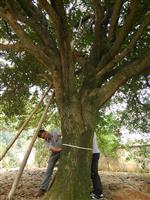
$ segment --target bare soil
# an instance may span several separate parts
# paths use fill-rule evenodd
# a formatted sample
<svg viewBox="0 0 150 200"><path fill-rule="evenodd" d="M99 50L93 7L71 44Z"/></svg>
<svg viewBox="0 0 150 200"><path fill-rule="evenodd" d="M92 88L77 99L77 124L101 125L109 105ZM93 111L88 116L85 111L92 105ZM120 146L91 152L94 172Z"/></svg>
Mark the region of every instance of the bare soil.
<svg viewBox="0 0 150 200"><path fill-rule="evenodd" d="M115 200L113 197L117 192L122 190L123 189L129 189L135 191L141 192L141 194L145 194L147 195L145 199L146 200L150 200L150 176L147 174L138 174L124 173L104 172L100 172L100 175L102 180L104 192L105 197L109 200ZM24 171L24 172L17 188L14 196L14 200L38 200L35 196L39 188L42 177L44 173L44 169L38 169L30 170L29 169ZM13 170L8 171L0 172L0 200L7 200L7 196L10 190L17 171Z"/></svg>

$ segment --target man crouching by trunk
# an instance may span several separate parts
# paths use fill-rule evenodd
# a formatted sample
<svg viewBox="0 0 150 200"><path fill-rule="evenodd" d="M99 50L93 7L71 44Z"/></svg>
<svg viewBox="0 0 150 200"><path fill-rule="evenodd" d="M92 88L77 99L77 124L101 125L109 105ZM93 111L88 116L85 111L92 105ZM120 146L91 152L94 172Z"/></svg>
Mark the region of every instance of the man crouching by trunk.
<svg viewBox="0 0 150 200"><path fill-rule="evenodd" d="M46 146L51 152L49 159L47 168L45 173L39 190L36 196L36 197L40 197L44 195L48 190L49 184L52 176L53 170L54 168L56 163L60 157L60 153L62 149L62 141L61 132L56 130L49 132L43 129L41 129L38 134L38 137L43 139L45 140L45 144Z"/></svg>

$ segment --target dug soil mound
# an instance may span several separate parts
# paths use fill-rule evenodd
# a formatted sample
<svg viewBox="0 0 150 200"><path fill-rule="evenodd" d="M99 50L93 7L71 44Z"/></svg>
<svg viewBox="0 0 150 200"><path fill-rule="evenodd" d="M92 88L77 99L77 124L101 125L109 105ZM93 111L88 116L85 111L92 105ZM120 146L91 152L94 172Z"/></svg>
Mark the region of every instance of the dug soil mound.
<svg viewBox="0 0 150 200"><path fill-rule="evenodd" d="M150 176L141 174L140 175L134 174L124 173L102 172L100 172L101 179L103 184L104 194L107 200L150 200ZM14 198L14 200L38 200L35 196L39 188L40 183L43 175L44 173L44 169L35 169L33 170L25 170L20 181L15 193ZM11 171L6 171L0 172L0 200L7 200L7 196L11 188L16 172L15 170L9 170Z"/></svg>

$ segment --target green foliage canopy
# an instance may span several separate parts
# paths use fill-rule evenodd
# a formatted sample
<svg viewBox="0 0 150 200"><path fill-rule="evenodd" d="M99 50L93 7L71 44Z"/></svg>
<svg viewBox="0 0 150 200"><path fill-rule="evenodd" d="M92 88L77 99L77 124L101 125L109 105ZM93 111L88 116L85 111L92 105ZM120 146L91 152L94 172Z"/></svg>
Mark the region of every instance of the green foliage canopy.
<svg viewBox="0 0 150 200"><path fill-rule="evenodd" d="M39 48L47 55L51 55L51 51L61 51L60 47L58 34L60 34L57 20L54 15L48 12L49 7L63 6L66 13L66 17L64 17L61 29L62 35L65 39L65 26L67 26L69 32L70 44L72 49L75 81L77 91L80 93L83 87L94 87L95 83L97 88L101 87L111 80L116 73L125 66L139 59L144 59L144 54L149 51L150 42L148 29L149 19L149 0L141 0L137 2L121 1L116 2L112 1L89 1L64 1L58 5L51 1L45 5L40 1L9 1L2 0L0 10L0 34L1 48L0 56L6 61L0 60L1 74L1 98L2 104L1 108L3 116L12 117L27 114L28 110L28 102L31 97L31 89L34 85L42 90L48 86L53 77L53 72L41 61L40 50L39 55L34 53L34 47ZM149 127L149 121L147 116L149 116L149 85L150 87L148 67L143 73L143 76L130 79L125 85L120 88L120 92L116 95L115 102L126 103L128 107L123 113L124 122L130 124L131 128L142 129L142 131L148 131ZM94 80L90 74L93 70L87 66L89 61L93 66L97 66L97 75L102 67L111 60L112 67L98 79ZM34 46L28 47L26 43L30 42ZM55 54L52 63L57 61ZM35 95L38 97L38 89ZM119 11L116 17L115 12ZM69 24L65 25L65 20ZM16 30L17 26L20 33ZM7 16L10 12L10 18ZM61 15L65 15L62 11ZM51 65L50 59L49 64Z"/></svg>

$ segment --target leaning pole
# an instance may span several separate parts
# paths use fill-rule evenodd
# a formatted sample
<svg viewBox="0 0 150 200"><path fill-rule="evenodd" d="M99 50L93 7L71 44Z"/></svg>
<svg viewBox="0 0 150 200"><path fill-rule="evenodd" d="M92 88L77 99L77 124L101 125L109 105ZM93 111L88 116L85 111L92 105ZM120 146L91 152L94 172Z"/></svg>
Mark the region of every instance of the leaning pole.
<svg viewBox="0 0 150 200"><path fill-rule="evenodd" d="M46 117L47 112L50 105L51 101L53 95L52 95L48 102L42 115L37 128L29 145L28 149L20 166L20 168L15 178L11 189L8 195L8 199L11 200L13 199L13 195L14 195L16 189L22 174L27 162L29 156L31 152L33 146L37 138L38 134L39 131Z"/></svg>
<svg viewBox="0 0 150 200"><path fill-rule="evenodd" d="M40 105L44 99L45 97L48 93L50 89L50 86L48 89L41 98L39 102L31 113L24 122L20 128L15 136L12 140L11 142L10 140L10 142L3 153L2 154L1 156L0 154L0 161L4 158L6 154L15 142L22 132L27 125L34 114L37 110Z"/></svg>

